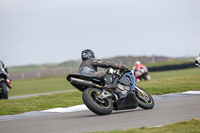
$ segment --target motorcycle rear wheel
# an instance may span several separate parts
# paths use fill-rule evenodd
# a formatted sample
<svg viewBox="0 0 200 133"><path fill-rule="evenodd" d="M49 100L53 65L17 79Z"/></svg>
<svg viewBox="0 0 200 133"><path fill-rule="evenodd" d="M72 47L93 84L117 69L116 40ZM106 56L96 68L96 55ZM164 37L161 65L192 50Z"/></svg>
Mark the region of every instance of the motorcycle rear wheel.
<svg viewBox="0 0 200 133"><path fill-rule="evenodd" d="M82 97L83 101L88 108L93 112L99 115L107 115L111 113L112 113L113 107L112 100L109 98L103 99L103 101L99 101L97 98L98 93L96 93L100 91L99 90L95 88L89 88L85 90L84 91L82 95Z"/></svg>
<svg viewBox="0 0 200 133"><path fill-rule="evenodd" d="M1 82L1 85L2 89L0 94L1 96L0 95L1 99L8 99L8 95L7 86L5 82Z"/></svg>
<svg viewBox="0 0 200 133"><path fill-rule="evenodd" d="M144 109L152 109L154 106L154 101L152 97L147 91L140 87L136 86L136 98L138 102L138 106ZM145 93L141 93L139 90L139 89L144 92Z"/></svg>

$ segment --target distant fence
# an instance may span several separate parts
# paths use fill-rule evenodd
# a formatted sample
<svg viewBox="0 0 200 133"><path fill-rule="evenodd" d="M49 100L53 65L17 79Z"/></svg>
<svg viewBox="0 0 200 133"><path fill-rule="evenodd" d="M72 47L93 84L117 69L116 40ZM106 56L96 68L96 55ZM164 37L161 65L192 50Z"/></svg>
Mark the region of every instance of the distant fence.
<svg viewBox="0 0 200 133"><path fill-rule="evenodd" d="M149 72L162 71L175 70L179 69L183 69L197 67L194 63L183 63L185 64L180 64L168 65L156 67L150 67L148 68Z"/></svg>
<svg viewBox="0 0 200 133"><path fill-rule="evenodd" d="M46 70L39 70L41 71L37 70L39 71L28 72L14 73L10 73L9 75L10 79L15 80L24 79L35 78L48 76L59 75L64 75L70 73L76 72L79 70L76 68L70 68L66 69L62 69Z"/></svg>

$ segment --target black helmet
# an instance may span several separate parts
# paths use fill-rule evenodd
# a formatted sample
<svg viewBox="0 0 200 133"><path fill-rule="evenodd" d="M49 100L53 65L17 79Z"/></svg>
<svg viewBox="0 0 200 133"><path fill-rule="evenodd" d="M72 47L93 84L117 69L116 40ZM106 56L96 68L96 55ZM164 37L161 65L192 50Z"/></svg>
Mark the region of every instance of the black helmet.
<svg viewBox="0 0 200 133"><path fill-rule="evenodd" d="M86 60L91 58L95 58L95 56L92 50L88 49L84 50L83 49L81 56L82 60Z"/></svg>

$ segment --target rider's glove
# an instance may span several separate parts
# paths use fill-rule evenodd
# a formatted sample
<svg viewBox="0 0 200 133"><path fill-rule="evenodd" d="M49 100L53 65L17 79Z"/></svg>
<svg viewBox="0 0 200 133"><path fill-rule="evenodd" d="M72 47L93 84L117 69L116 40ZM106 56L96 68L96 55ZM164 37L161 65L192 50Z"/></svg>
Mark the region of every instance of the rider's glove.
<svg viewBox="0 0 200 133"><path fill-rule="evenodd" d="M121 71L125 70L129 69L125 67L127 66L122 65L118 65L118 69L123 70Z"/></svg>

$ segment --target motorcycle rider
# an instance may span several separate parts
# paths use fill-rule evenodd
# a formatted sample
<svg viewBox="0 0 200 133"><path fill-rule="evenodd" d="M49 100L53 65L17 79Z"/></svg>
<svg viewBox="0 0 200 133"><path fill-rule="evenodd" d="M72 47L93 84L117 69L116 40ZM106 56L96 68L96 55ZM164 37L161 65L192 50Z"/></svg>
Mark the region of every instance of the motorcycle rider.
<svg viewBox="0 0 200 133"><path fill-rule="evenodd" d="M195 66L196 64L199 68L200 66L200 54L199 57L198 56L195 60Z"/></svg>
<svg viewBox="0 0 200 133"><path fill-rule="evenodd" d="M0 61L0 67L2 67L5 71L8 75L8 71L7 68L1 60Z"/></svg>
<svg viewBox="0 0 200 133"><path fill-rule="evenodd" d="M4 65L4 64L0 59L0 68L3 68L3 71L5 71L7 75L7 78L6 81L10 88L11 89L12 88L11 85L11 80L8 76L9 76L8 71L6 65Z"/></svg>
<svg viewBox="0 0 200 133"><path fill-rule="evenodd" d="M101 71L97 71L98 69L98 67L105 68L110 68L124 70L128 69L126 67L122 65L118 65L114 63L107 61L103 61L99 59L96 59L93 51L89 49L87 49L82 51L81 56L82 62L79 68L78 73L89 74L97 76L100 79L104 80L105 85L105 89L113 89L117 86L112 84L112 79L109 75L108 69Z"/></svg>
<svg viewBox="0 0 200 133"><path fill-rule="evenodd" d="M150 80L151 78L148 74L148 70L146 66L141 63L140 61L136 61L135 66L134 65L132 69L136 78L136 81L139 82L140 82L141 78L142 79Z"/></svg>

